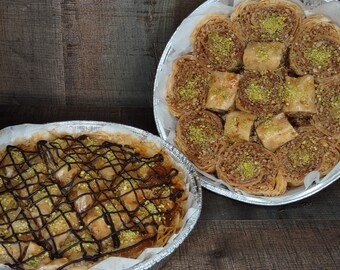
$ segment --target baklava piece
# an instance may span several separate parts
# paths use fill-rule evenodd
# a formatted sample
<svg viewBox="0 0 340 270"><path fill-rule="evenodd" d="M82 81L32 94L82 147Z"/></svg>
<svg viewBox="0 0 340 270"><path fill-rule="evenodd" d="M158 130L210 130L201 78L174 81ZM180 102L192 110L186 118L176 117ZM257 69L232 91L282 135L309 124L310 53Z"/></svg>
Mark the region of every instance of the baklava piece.
<svg viewBox="0 0 340 270"><path fill-rule="evenodd" d="M234 73L226 72L220 72L216 71L211 73L209 84L209 88L206 105L206 108L215 111L220 112L224 112L229 110L233 108L235 104L236 95L238 87L238 83L240 75Z"/></svg>
<svg viewBox="0 0 340 270"><path fill-rule="evenodd" d="M319 171L321 176L321 177L327 174L339 161L339 153L335 146L336 142L322 133L311 127L305 127L298 130L299 135L279 148L276 152L285 178L290 186L298 186L303 185L305 176L312 171Z"/></svg>
<svg viewBox="0 0 340 270"><path fill-rule="evenodd" d="M279 68L283 63L285 59L285 44L278 42L249 42L244 52L243 59L245 69L253 70L261 72L268 71L273 71Z"/></svg>
<svg viewBox="0 0 340 270"><path fill-rule="evenodd" d="M298 134L297 133L284 114L285 113L281 113L268 120L266 120L256 127L256 132L262 143L267 149L273 152L278 148L289 141L295 138Z"/></svg>
<svg viewBox="0 0 340 270"><path fill-rule="evenodd" d="M231 16L232 21L236 22L240 25L243 32L249 41L256 41L265 42L276 41L285 43L286 45L290 44L294 35L304 16L304 12L300 6L290 1L280 0L261 0L259 1L245 1L237 5Z"/></svg>
<svg viewBox="0 0 340 270"><path fill-rule="evenodd" d="M219 150L219 145L223 130L222 120L216 115L208 111L203 111L201 112L190 112L182 116L177 123L175 142L179 149L200 169L206 172L214 173L217 160L217 154Z"/></svg>
<svg viewBox="0 0 340 270"><path fill-rule="evenodd" d="M278 161L275 155L260 145L255 143L243 142L245 143L237 143L223 151L220 154L217 165L217 173L218 177L233 187L246 192L250 194L268 196L277 196L285 192L287 184L283 177L280 169L278 166Z"/></svg>
<svg viewBox="0 0 340 270"><path fill-rule="evenodd" d="M236 108L243 111L259 116L278 113L282 108L282 99L281 97L284 85L282 75L280 72L267 72L263 74L253 71L246 71L241 78L239 83L239 87L236 100Z"/></svg>
<svg viewBox="0 0 340 270"><path fill-rule="evenodd" d="M253 127L256 116L253 115L245 112L239 111L235 111L228 113L226 116L224 128L224 135L228 137L231 141L235 142L240 141L250 141L250 137L252 132Z"/></svg>
<svg viewBox="0 0 340 270"><path fill-rule="evenodd" d="M293 71L298 75L313 75L318 82L324 79L340 73L340 27L333 23L327 18L321 15L315 15L309 17L302 22L298 32L296 35L291 47L289 56L290 66Z"/></svg>
<svg viewBox="0 0 340 270"><path fill-rule="evenodd" d="M314 125L321 131L326 134L340 141L340 75L339 75L319 85L316 90L317 96L316 100L317 114L313 118Z"/></svg>
<svg viewBox="0 0 340 270"><path fill-rule="evenodd" d="M208 88L208 72L206 67L193 55L184 55L174 61L172 72L167 83L166 100L169 110L173 116L180 117L184 113L188 111L200 110L205 107Z"/></svg>
<svg viewBox="0 0 340 270"><path fill-rule="evenodd" d="M310 75L300 77L296 78L286 76L285 82L286 80L285 87L283 93L283 97L285 104L282 110L290 116L310 116L316 113L315 96L315 91L314 78Z"/></svg>
<svg viewBox="0 0 340 270"><path fill-rule="evenodd" d="M214 14L204 17L198 24L194 30L192 36L192 45L195 54L213 70L218 71L232 71L238 69L242 64L242 57L244 49L244 43L243 38L237 24L230 21L230 19L225 15Z"/></svg>

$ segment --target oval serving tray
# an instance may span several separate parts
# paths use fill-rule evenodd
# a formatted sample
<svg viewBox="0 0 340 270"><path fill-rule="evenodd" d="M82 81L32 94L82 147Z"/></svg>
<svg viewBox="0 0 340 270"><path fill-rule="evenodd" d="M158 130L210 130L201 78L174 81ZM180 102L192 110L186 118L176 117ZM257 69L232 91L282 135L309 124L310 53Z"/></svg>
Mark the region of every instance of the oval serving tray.
<svg viewBox="0 0 340 270"><path fill-rule="evenodd" d="M169 113L165 99L165 95L167 79L171 71L173 60L182 55L191 51L190 36L195 26L203 16L214 13L230 14L234 8L229 4L234 1L222 0L208 0L201 5L188 16L179 26L170 39L165 48L159 63L154 84L154 94L153 101L155 121L160 137L172 144L175 134L176 119ZM322 190L340 178L340 163L338 163L329 174L321 180L316 179L307 189L305 186L296 187L289 190L282 195L275 197L256 196L233 190L226 185L221 181L197 169L203 187L213 192L226 197L243 202L256 205L273 206L288 204L294 202L304 199ZM340 11L340 3L333 2L332 0L318 1L326 4L321 8L320 6L315 9L315 13L323 13L339 23L339 19L336 10ZM310 0L303 1L306 5L300 4L304 9L306 14L314 13L310 7L315 5L316 1Z"/></svg>

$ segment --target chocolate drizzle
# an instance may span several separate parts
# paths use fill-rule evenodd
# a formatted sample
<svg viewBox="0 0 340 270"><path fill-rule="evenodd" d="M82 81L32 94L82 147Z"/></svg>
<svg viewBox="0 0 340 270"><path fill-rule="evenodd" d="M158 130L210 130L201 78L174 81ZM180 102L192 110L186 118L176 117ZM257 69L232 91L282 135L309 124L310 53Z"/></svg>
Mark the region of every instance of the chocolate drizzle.
<svg viewBox="0 0 340 270"><path fill-rule="evenodd" d="M184 191L182 185L178 185L174 179L178 174L177 169L163 165L164 158L161 153L147 158L129 146L100 140L84 135L77 138L68 135L49 141L39 141L33 150L18 146L7 146L0 161L0 263L6 264L15 269L34 269L55 259L66 258L57 269L64 269L68 266L84 260L93 262L111 255L121 256L139 253L142 249L155 243L159 226L170 227L176 213L180 212L182 206L176 201L183 197Z"/></svg>

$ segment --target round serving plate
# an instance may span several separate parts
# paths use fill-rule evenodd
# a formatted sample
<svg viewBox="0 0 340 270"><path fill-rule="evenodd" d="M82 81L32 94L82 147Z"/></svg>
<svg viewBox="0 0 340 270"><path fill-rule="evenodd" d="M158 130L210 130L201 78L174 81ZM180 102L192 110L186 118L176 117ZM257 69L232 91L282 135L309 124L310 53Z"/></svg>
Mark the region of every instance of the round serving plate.
<svg viewBox="0 0 340 270"><path fill-rule="evenodd" d="M215 0L208 0L201 5L190 14L179 26L170 39L165 48L159 63L156 75L154 86L153 106L156 125L161 138L174 145L175 130L177 119L170 114L165 100L165 96L167 80L172 70L172 62L180 56L192 51L190 36L196 25L204 16L215 13L225 14L230 15L234 8L232 4L241 1ZM223 183L223 181L212 176L197 169L203 187L213 192L226 197L243 202L256 205L273 206L288 204L294 202L304 199L322 190L337 180L340 176L340 163L334 167L330 173L321 180L319 180L315 173L310 176L312 180L307 187L303 186L292 188L280 196L274 197L257 196L234 190ZM294 1L301 5L307 15L315 13L323 14L331 18L335 22L339 24L340 19L338 15L340 11L340 3L332 0L304 0L303 3L299 1Z"/></svg>
<svg viewBox="0 0 340 270"><path fill-rule="evenodd" d="M181 153L172 145L158 137L146 131L132 127L120 124L92 121L67 121L65 122L59 122L44 124L26 124L8 127L0 130L0 150L5 148L7 145L16 144L32 137L37 134L43 137L45 132L48 138L48 133L77 135L84 134L89 134L98 132L111 133L122 133L132 135L142 142L152 142L158 147L164 149L176 165L184 171L186 185L189 192L183 224L181 229L177 234L173 235L165 246L160 248L148 248L136 259L126 259L118 257L111 257L102 261L89 270L107 270L112 269L112 265L115 265L115 269L129 269L138 270L152 268L160 268L165 261L186 238L195 226L200 215L202 204L202 192L199 179L195 169L185 156ZM1 264L0 264L0 269L12 269Z"/></svg>

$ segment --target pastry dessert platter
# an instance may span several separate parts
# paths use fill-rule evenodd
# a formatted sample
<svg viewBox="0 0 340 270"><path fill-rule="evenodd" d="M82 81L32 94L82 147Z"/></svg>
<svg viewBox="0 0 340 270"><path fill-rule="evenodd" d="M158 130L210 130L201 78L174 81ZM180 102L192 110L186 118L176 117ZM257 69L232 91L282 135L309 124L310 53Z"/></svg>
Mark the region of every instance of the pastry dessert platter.
<svg viewBox="0 0 340 270"><path fill-rule="evenodd" d="M196 181L194 170L178 151L156 137L139 130L119 125L94 122L66 122L43 125L25 125L5 129L0 136L0 268L7 265L14 269L88 269L95 265L97 269L108 270L105 260L115 257L121 257L115 265L126 258L136 259L136 269L143 269L156 263L172 252L184 239L191 230L198 218L201 204L200 188ZM139 256L145 249L149 252L148 259L143 259ZM103 265L97 263L103 261Z"/></svg>
<svg viewBox="0 0 340 270"><path fill-rule="evenodd" d="M286 0L242 1L234 7L226 6L223 1L207 1L185 20L168 43L160 63L155 83L154 107L156 121L161 137L176 145L196 167L200 173L203 186L222 195L245 202L264 205L278 205L296 201L316 193L336 180L340 175L340 140L340 27L325 15L315 13L299 3ZM327 10L340 9L339 3L330 3Z"/></svg>

